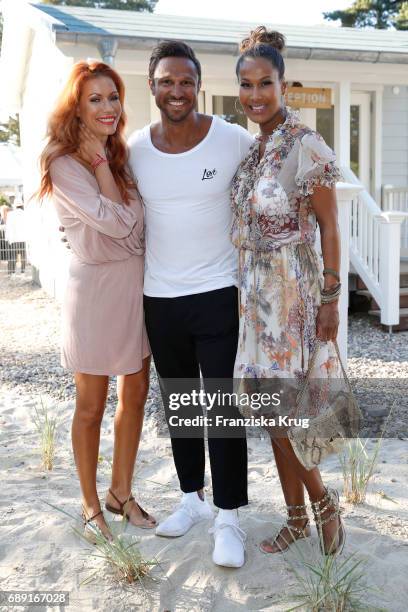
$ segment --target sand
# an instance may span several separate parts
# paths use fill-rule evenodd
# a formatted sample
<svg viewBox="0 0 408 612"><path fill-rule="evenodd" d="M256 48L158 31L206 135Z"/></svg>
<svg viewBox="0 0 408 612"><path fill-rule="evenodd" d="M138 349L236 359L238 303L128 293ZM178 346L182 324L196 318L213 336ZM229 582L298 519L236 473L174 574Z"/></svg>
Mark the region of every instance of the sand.
<svg viewBox="0 0 408 612"><path fill-rule="evenodd" d="M238 570L216 567L211 560L213 537L208 531L212 521L197 524L184 537L173 539L158 538L153 532L126 526L107 512L115 531L130 543L135 541L146 559L156 558L160 563L142 584L123 585L117 582L108 567L95 554L95 549L81 541L72 529L80 512L80 493L71 449L70 426L74 407L71 381L58 365L58 307L43 291L32 287L27 276L3 280L0 299L0 481L0 590L43 591L69 591L70 605L65 609L79 611L211 611L220 612L262 610L286 611L293 603L293 594L299 591L294 570L300 570L299 553L307 559L317 558L319 554L315 527L310 539L284 555L265 555L258 549L259 541L276 531L284 519L283 497L267 439L249 438L249 507L240 510L241 525L247 534L246 564ZM341 497L347 533L346 545L339 562L352 554L365 563L366 592L364 599L370 611L377 606L390 611L401 612L408 609L408 440L402 436L384 441L364 505L352 506ZM181 500L168 437L158 437L157 407L159 403L157 385L154 376L137 463L133 491L138 501L160 521ZM53 471L42 469L38 435L33 419L41 398L51 414L58 417L56 455ZM98 477L98 488L102 501L109 485L114 403L111 397L103 422ZM384 378L396 370L387 363L386 355L404 343L404 336L395 334L392 340L363 326L361 335L350 340L361 345L373 335L384 347ZM332 457L321 467L325 483L342 491L342 475L338 457ZM211 484L207 469L207 496L212 504ZM360 364L359 356L349 359L353 369ZM0 611L25 609L21 607L4 607L0 602ZM405 373L408 362L404 357L399 362ZM53 505L72 515L74 520L47 504ZM364 354L371 359L368 345ZM368 448L374 448L375 442L368 442Z"/></svg>
<svg viewBox="0 0 408 612"><path fill-rule="evenodd" d="M145 559L157 558L161 563L143 585L119 585L101 561L92 557L93 547L85 544L71 531L75 522L45 503L50 503L75 516L79 511L79 492L70 443L70 422L73 409L73 402L57 402L49 397L42 397L59 420L57 448L54 470L43 471L33 416L37 398L27 396L15 389L0 392L0 461L2 492L0 504L0 580L2 590L61 590L70 592L70 610L191 610L228 612L234 610L284 610L290 608L290 594L297 591L292 565L296 563L296 554L264 555L258 549L259 540L273 532L284 518L280 487L267 440L249 439L249 507L240 511L242 526L248 535L246 565L238 570L217 567L211 562L212 535L208 534L211 521L194 526L190 532L181 538L167 539L156 537L154 533L127 525L122 537L138 542ZM381 591L368 594L368 602L396 611L406 610L408 589L408 440L384 440L379 463L370 485L366 503L357 507L343 503L347 532L347 539L343 557L353 552L366 561L367 582ZM137 465L134 491L140 503L159 519L163 518L180 499L168 438L158 438L153 420L146 420ZM98 486L102 499L109 485L109 459L112 454L112 417L106 414L103 425ZM342 487L342 477L337 457L333 457L323 466L324 479L329 486ZM313 538L299 545L306 556L318 555L316 534L313 527ZM123 532L123 524L108 513L116 532ZM97 569L97 574L89 585L80 584ZM385 499L376 491L381 491L395 501ZM211 501L211 487L209 483L206 493Z"/></svg>

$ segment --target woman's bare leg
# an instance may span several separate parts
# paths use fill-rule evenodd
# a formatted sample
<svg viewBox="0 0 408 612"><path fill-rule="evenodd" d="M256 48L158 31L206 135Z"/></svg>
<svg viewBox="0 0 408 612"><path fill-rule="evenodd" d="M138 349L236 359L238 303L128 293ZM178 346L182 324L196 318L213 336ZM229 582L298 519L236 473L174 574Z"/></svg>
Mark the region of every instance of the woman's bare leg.
<svg viewBox="0 0 408 612"><path fill-rule="evenodd" d="M278 443L271 436L271 443L286 505L291 506L305 505L304 490L304 485L301 479L294 473L293 468L287 460L286 456L281 449ZM287 527L283 527L279 534L274 538L268 538L261 543L262 549L266 552L273 553L280 552L288 547L288 545L292 542L293 538ZM306 526L306 519L295 519L296 516L304 515L306 511L296 510L289 510L289 516L294 517L290 522L290 526L302 529Z"/></svg>
<svg viewBox="0 0 408 612"><path fill-rule="evenodd" d="M322 498L325 492L325 488L318 468L308 470L301 464L296 455L288 438L274 438L272 442L275 458L280 479L286 503L289 505L297 505L304 504L304 496L303 485L306 487L310 501L315 502ZM339 521L332 520L322 527L324 543L327 550L334 542L334 548L337 548ZM294 521L290 523L299 527L303 526L305 521ZM280 550L278 545L271 547L270 552L276 552ZM290 543L289 533L282 534ZM281 548L285 548L285 542L279 541ZM330 506L325 514L329 514Z"/></svg>
<svg viewBox="0 0 408 612"><path fill-rule="evenodd" d="M117 498L123 503L130 495L136 457L143 425L144 407L147 397L149 385L150 357L143 360L142 370L134 374L118 377L118 404L116 412L114 425L115 433L111 489ZM127 504L126 509L130 516L130 522L139 525L144 523L148 526L156 524L154 519L143 521L143 516L136 503L132 501ZM106 500L112 507L119 508L118 503L108 491Z"/></svg>
<svg viewBox="0 0 408 612"><path fill-rule="evenodd" d="M75 373L76 395L76 407L72 424L72 441L73 451L81 488L85 513L88 519L101 510L96 484L96 476L98 460L101 424L104 412L109 380L107 376L94 375L79 373ZM104 534L109 536L110 532L102 514L93 520L101 529Z"/></svg>

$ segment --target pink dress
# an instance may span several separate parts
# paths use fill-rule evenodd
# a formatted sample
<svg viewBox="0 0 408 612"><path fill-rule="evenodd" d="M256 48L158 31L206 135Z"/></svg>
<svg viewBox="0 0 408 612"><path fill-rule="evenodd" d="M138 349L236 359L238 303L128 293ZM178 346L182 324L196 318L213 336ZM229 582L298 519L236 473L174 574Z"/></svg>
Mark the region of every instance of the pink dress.
<svg viewBox="0 0 408 612"><path fill-rule="evenodd" d="M128 205L116 203L101 195L96 178L74 158L65 155L51 162L50 172L53 185L53 199L60 222L65 228L65 232L72 251L68 282L63 307L62 342L61 365L75 372L103 375L124 375L138 372L142 367L142 360L151 353L144 324L143 300L144 246L144 224L142 203L136 193Z"/></svg>

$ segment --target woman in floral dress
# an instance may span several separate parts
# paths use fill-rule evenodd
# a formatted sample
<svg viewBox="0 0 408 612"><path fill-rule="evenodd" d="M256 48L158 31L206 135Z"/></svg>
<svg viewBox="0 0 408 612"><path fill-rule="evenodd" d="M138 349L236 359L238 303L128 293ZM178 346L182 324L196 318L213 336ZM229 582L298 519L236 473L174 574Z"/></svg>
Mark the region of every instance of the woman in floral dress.
<svg viewBox="0 0 408 612"><path fill-rule="evenodd" d="M240 287L240 328L239 345L235 367L235 378L304 380L317 342L323 341L314 366L319 376L337 375L339 362L333 343L337 335L339 319L338 312L340 247L335 190L335 184L339 177L334 154L318 133L301 124L297 113L284 105L283 101L286 85L284 78L284 62L280 52L284 46L284 37L277 32L269 32L261 25L242 42L237 67L240 103L248 119L259 124L260 133L237 172L232 189L233 222L232 239L239 251ZM345 533L340 515L337 491L324 487L318 467L308 469L299 452L286 437L269 434L288 510L288 520L275 536L261 542L261 550L270 553L281 552L296 540L311 535L303 488L307 490L319 533L322 552L332 554L342 549ZM314 247L317 219L320 228L323 262Z"/></svg>

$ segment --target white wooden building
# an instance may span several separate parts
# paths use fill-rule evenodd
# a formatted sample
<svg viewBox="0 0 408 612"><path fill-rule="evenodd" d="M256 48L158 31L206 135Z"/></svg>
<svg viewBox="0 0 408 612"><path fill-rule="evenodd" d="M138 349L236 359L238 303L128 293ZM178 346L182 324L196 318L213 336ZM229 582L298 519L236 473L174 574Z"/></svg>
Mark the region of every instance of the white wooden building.
<svg viewBox="0 0 408 612"><path fill-rule="evenodd" d="M404 223L408 208L408 32L351 29L328 26L288 26L272 23L266 25L285 33L287 41L285 56L286 76L289 82L299 82L305 87L330 88L331 103L328 108L303 108L300 112L305 123L321 132L327 142L334 148L346 182L357 185L356 190L344 189L340 199L345 202L343 225L343 276L347 278L348 264L358 274L377 303L382 324L397 325L400 318L400 262L408 253L408 223ZM158 113L147 85L148 58L153 47L160 40L174 38L184 40L194 48L202 64L203 80L199 103L200 110L220 115L255 130L235 109L238 88L235 72L239 41L255 26L260 24L131 12L29 4L20 0L5 0L3 10L5 23L0 63L2 90L1 104L20 115L26 194L38 186L37 156L41 147L48 114L72 64L81 59L102 59L114 65L125 81L129 132L156 119ZM58 258L49 259L45 248L55 248L55 237L47 233L40 244L32 245L31 258L42 272L42 282L57 294L63 283L60 272L56 273Z"/></svg>

